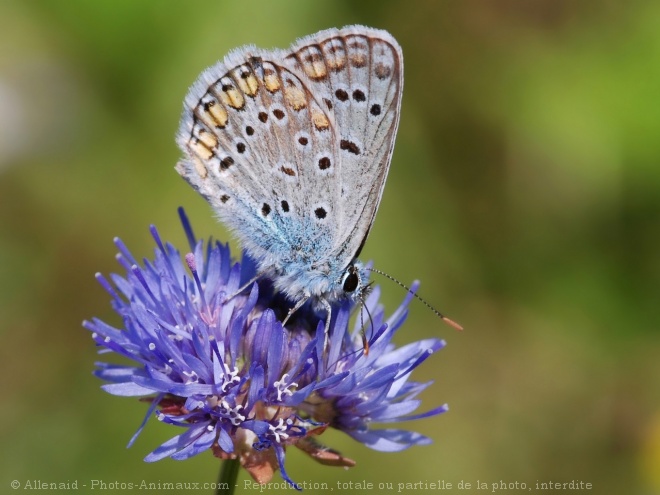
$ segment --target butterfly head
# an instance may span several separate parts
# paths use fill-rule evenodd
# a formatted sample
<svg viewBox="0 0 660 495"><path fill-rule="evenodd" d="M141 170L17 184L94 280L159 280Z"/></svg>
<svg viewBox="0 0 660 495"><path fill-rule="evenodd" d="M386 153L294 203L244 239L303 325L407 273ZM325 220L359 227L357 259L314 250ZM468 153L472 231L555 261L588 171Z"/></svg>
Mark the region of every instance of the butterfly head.
<svg viewBox="0 0 660 495"><path fill-rule="evenodd" d="M342 288L346 294L350 294L354 293L361 285L361 279L358 267L357 268L355 264L351 264L344 273L341 280Z"/></svg>
<svg viewBox="0 0 660 495"><path fill-rule="evenodd" d="M342 276L340 282L342 290L346 296L355 300L360 300L369 290L371 284L366 282L368 279L368 271L361 262L355 260L347 267Z"/></svg>

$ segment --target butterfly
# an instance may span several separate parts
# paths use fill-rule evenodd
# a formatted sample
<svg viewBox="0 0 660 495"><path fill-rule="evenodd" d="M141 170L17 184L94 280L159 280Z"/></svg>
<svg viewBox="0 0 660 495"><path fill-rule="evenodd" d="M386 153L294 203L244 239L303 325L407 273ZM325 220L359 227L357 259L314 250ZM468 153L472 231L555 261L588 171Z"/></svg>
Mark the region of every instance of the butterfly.
<svg viewBox="0 0 660 495"><path fill-rule="evenodd" d="M185 156L175 168L212 206L220 219L234 234L257 265L257 278L265 276L293 303L289 316L309 300L328 313L325 324L326 340L331 316L331 303L347 298L361 298L369 272L357 258L365 243L379 206L390 164L399 121L403 82L402 48L388 32L358 25L322 31L298 40L287 50L263 50L251 45L232 50L222 61L203 71L186 96L176 141Z"/></svg>

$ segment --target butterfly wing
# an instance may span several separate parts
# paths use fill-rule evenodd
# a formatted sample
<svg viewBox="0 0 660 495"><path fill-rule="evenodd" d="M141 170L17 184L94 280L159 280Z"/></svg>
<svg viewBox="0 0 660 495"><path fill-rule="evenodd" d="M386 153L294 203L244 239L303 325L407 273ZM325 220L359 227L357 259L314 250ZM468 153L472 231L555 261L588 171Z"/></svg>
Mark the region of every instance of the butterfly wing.
<svg viewBox="0 0 660 495"><path fill-rule="evenodd" d="M292 71L296 72L310 89L320 106L327 108L332 120L338 191L334 201L337 205L336 221L340 227L336 231L331 255L343 269L359 254L372 224L380 202L390 163L399 120L403 80L403 60L400 46L392 36L385 31L359 26L349 26L340 30L330 29L304 38L292 46L292 53L284 59Z"/></svg>
<svg viewBox="0 0 660 495"><path fill-rule="evenodd" d="M289 50L268 51L245 47L232 52L221 62L203 72L187 95L177 140L186 157L176 166L179 173L205 197L258 263L260 270L278 276L288 275L297 281L289 291L292 296L303 286L309 286L309 292L318 294L326 291L327 283L318 280L310 273L323 264L326 274L344 270L356 255L367 234L378 206L388 169L399 114L402 66L400 48L388 33L361 27L352 27L339 30L330 30L302 39Z"/></svg>
<svg viewBox="0 0 660 495"><path fill-rule="evenodd" d="M329 118L313 100L299 78L281 64L282 57L279 51L272 52L246 47L229 54L224 61L204 71L187 96L177 140L186 157L177 166L177 171L210 202L220 218L234 233L256 259L281 256L300 242L292 225L301 224L301 219L311 216L305 207L312 201L304 184L314 170L307 170L303 165L323 149L328 157L332 155L332 139ZM318 190L315 195L327 197L331 193Z"/></svg>

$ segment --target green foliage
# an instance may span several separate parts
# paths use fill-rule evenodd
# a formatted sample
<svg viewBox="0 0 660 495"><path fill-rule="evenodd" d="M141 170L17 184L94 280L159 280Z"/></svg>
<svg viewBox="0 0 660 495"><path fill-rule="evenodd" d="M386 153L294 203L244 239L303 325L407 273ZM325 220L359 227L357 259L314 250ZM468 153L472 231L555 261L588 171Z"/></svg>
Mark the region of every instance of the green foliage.
<svg viewBox="0 0 660 495"><path fill-rule="evenodd" d="M0 417L6 447L0 455L1 480L80 480L215 481L220 466L209 454L184 463L143 464L142 458L170 435L152 421L132 450L123 449L147 410L143 404L105 395L92 375L95 348L79 322L94 315L113 321L107 294L94 282L93 273L115 271L113 236L121 236L134 253L152 254L147 225L157 224L163 237L183 245L175 207L184 205L198 234L228 239L209 208L172 169L179 156L173 138L186 89L200 71L238 45L281 46L323 28L359 23L387 29L402 43L405 60L405 87L401 126L384 199L363 257L404 282L422 278L422 295L467 328L454 334L420 304L412 307L413 338L442 334L450 345L426 365L417 379L437 379L435 392L452 407L449 414L426 421L426 433L436 444L399 454L374 453L338 435L332 441L359 464L350 471L322 467L295 452L288 459L289 473L295 480L392 482L445 481L489 482L586 481L599 493L653 493L660 492L660 371L657 300L660 281L660 4L653 2L459 1L375 2L203 2L5 1L0 6L0 350L4 404ZM401 298L401 288L378 278L391 309Z"/></svg>

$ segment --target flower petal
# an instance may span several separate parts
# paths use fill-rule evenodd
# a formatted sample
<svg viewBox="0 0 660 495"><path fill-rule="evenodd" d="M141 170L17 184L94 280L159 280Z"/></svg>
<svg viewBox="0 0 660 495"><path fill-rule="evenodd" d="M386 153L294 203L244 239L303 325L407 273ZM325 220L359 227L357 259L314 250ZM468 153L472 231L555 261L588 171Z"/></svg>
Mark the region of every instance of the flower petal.
<svg viewBox="0 0 660 495"><path fill-rule="evenodd" d="M364 432L352 431L347 431L348 434L368 447L374 450L386 452L394 452L404 450L414 445L426 445L432 443L431 439L418 433L403 430L387 429L379 429L375 430L369 430Z"/></svg>

